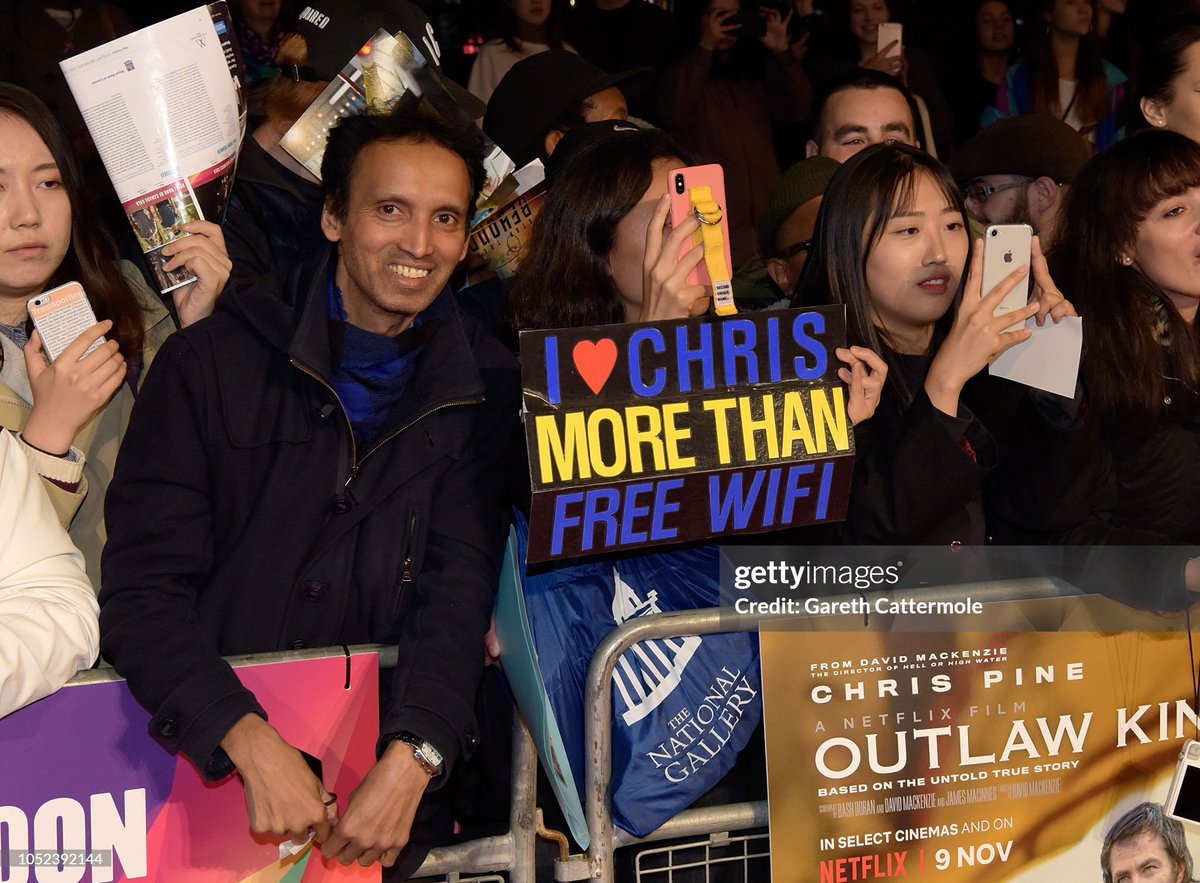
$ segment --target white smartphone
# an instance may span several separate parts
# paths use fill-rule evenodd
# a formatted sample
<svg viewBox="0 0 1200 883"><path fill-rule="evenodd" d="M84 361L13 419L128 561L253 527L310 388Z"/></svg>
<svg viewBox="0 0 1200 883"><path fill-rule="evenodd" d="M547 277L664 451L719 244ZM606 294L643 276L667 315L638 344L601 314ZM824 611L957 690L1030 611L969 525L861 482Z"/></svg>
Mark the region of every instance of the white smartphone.
<svg viewBox="0 0 1200 883"><path fill-rule="evenodd" d="M1032 228L1026 224L989 225L985 230L982 284L981 295L986 296L1008 275L1021 266L1031 266ZM1023 309L1028 303L1031 273L1027 273L1005 297L993 312L996 317ZM1019 322L1005 331L1015 330L1021 326Z"/></svg>
<svg viewBox="0 0 1200 883"><path fill-rule="evenodd" d="M1165 815L1180 821L1195 824L1200 823L1200 742L1188 740L1183 745L1164 807Z"/></svg>
<svg viewBox="0 0 1200 883"><path fill-rule="evenodd" d="M96 324L97 320L82 286L77 282L69 282L27 300L28 312L42 340L44 351L51 363L82 333ZM81 359L106 341L102 336L84 353Z"/></svg>
<svg viewBox="0 0 1200 883"><path fill-rule="evenodd" d="M889 44L896 42L888 52L887 57L896 57L902 53L903 45L903 27L901 23L891 22L883 22L878 25L876 52L882 52Z"/></svg>

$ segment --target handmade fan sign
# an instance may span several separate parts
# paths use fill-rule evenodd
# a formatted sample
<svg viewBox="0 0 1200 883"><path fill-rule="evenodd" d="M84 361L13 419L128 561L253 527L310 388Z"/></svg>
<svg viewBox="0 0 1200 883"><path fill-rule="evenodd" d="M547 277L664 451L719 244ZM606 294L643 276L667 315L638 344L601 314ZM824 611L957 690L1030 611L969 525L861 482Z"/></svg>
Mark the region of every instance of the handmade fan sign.
<svg viewBox="0 0 1200 883"><path fill-rule="evenodd" d="M542 561L737 534L843 519L854 460L854 440L834 349L845 344L845 318L840 306L812 310L521 333L526 432L533 490L528 561Z"/></svg>

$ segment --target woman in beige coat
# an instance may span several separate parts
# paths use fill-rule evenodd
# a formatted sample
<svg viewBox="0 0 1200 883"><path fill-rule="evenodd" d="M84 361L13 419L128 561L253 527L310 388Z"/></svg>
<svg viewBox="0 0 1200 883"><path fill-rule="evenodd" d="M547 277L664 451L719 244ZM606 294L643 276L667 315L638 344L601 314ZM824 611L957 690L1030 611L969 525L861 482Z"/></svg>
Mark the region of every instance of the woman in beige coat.
<svg viewBox="0 0 1200 883"><path fill-rule="evenodd" d="M60 518L85 556L88 573L98 589L100 555L104 542L103 499L137 389L155 352L176 325L132 265L117 262L115 245L87 213L76 160L59 125L39 99L24 89L0 82L0 358L0 426L18 434L20 445L43 480ZM231 269L219 227L206 221L186 225L188 235L167 246L168 270L186 267L197 280L172 292L182 326L209 315ZM47 362L38 334L29 332L27 300L70 280L81 283L100 322L81 333L52 364ZM103 335L107 341L83 358L85 351Z"/></svg>

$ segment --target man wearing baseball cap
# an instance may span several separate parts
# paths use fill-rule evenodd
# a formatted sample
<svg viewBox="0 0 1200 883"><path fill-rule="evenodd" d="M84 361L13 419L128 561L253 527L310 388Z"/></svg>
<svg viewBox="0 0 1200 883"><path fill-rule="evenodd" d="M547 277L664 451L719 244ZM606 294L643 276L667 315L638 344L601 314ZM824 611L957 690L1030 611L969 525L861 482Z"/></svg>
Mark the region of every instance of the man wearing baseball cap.
<svg viewBox="0 0 1200 883"><path fill-rule="evenodd" d="M609 74L574 53L564 50L550 50L519 61L503 78L489 100L482 128L520 168L535 159L546 160L568 130L584 123L628 119L627 96L647 86L654 75L649 68Z"/></svg>
<svg viewBox="0 0 1200 883"><path fill-rule="evenodd" d="M1061 209L1065 201L1066 189L1089 158L1089 149L1077 132L1065 123L1049 115L1033 114L1002 120L976 134L950 162L951 172L964 188L967 207L974 216L988 224L1028 223L1040 238L1043 249L1049 249L1057 236Z"/></svg>
<svg viewBox="0 0 1200 883"><path fill-rule="evenodd" d="M400 32L407 36L424 58L427 69L466 113L474 119L482 115L484 104L469 92L442 74L440 62L441 50L428 16L418 7L407 0L376 0L372 2L356 2L352 0L321 0L315 5L308 5L299 13L295 30L306 41L308 53L307 66L297 66L291 72L295 79L327 82L333 79L366 42L380 29L393 33Z"/></svg>

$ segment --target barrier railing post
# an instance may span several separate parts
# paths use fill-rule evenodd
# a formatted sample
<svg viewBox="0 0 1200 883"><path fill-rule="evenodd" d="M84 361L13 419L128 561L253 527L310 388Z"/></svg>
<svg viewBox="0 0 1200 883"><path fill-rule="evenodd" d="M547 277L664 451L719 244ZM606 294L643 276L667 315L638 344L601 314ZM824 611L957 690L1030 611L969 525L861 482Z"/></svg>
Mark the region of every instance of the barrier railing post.
<svg viewBox="0 0 1200 883"><path fill-rule="evenodd" d="M532 735L518 712L514 709L512 768L512 794L510 812L510 836L512 840L512 858L510 874L511 883L536 883L537 795L537 769L538 759Z"/></svg>
<svg viewBox="0 0 1200 883"><path fill-rule="evenodd" d="M621 655L636 643L651 639L756 630L763 621L797 617L766 614L742 614L730 607L648 614L629 620L609 633L595 651L588 672L585 689L585 813L591 842L586 855L590 879L614 883L613 853L616 846L631 845L638 842L697 833L709 823L718 825L712 831L759 826L765 822L765 804L759 802L684 811L646 838L615 835L611 815L612 673ZM913 590L831 596L822 600L834 601L864 598L873 602L877 597L900 597L916 600L952 599L969 593L971 598L985 602L1055 597L1080 592L1074 586L1047 578L1030 578L922 588Z"/></svg>

